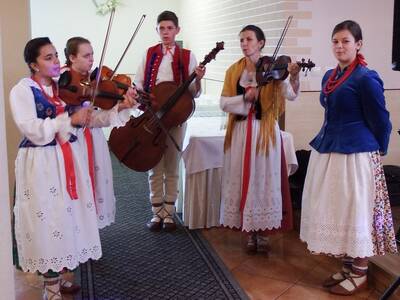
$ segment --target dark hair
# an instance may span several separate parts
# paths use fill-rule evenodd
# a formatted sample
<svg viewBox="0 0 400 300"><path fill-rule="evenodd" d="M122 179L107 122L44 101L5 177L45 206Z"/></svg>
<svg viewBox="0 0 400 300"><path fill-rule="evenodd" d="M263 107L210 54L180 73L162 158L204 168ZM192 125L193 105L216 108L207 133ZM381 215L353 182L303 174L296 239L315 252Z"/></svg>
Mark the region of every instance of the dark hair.
<svg viewBox="0 0 400 300"><path fill-rule="evenodd" d="M40 49L44 46L50 44L52 44L49 38L47 37L41 37L37 38L34 38L27 42L24 49L24 59L28 66L32 74L36 72L35 71L29 64L33 63L37 62L37 57L39 57L40 53Z"/></svg>
<svg viewBox="0 0 400 300"><path fill-rule="evenodd" d="M157 25L162 21L172 21L177 28L179 25L178 18L174 12L170 11L164 11L158 15L157 20Z"/></svg>
<svg viewBox="0 0 400 300"><path fill-rule="evenodd" d="M255 25L248 25L244 27L240 32L241 33L245 31L253 31L255 34L258 41L264 41L264 43L261 49L264 48L266 39L263 31L262 30L262 29Z"/></svg>
<svg viewBox="0 0 400 300"><path fill-rule="evenodd" d="M70 61L69 56L72 55L76 56L78 52L78 49L81 44L90 44L90 42L88 39L81 37L73 37L67 40L66 46L64 49L64 53L66 58L66 62L65 62L67 66L71 66L72 62Z"/></svg>
<svg viewBox="0 0 400 300"><path fill-rule="evenodd" d="M343 30L347 30L351 33L355 40L355 42L362 40L362 31L360 26L357 22L350 20L346 20L336 25L333 30L331 37L332 37L338 32Z"/></svg>

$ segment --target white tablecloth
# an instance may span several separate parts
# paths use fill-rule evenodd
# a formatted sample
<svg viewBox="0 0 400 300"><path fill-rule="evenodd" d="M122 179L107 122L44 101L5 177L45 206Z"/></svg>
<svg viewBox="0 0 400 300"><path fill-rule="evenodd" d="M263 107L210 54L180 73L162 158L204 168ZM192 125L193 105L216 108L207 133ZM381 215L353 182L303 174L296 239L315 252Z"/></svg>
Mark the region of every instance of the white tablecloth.
<svg viewBox="0 0 400 300"><path fill-rule="evenodd" d="M221 131L219 136L190 135L182 157L186 168L181 170L183 203L183 219L184 223L189 229L208 228L214 226L219 226L219 216L221 192L221 170L223 163L223 154L224 132ZM298 168L292 134L281 131L287 164L288 174L292 175Z"/></svg>

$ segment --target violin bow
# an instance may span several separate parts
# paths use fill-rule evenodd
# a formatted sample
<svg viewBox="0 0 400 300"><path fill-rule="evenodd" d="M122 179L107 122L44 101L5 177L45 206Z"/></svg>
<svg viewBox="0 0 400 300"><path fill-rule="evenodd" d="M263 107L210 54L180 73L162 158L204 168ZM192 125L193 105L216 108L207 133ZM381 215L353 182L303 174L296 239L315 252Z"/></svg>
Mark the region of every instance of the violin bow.
<svg viewBox="0 0 400 300"><path fill-rule="evenodd" d="M95 100L95 97L97 93L99 85L101 75L101 71L103 64L107 46L108 44L109 37L114 16L115 12L115 8L114 7L111 11L110 15L109 22L103 47L99 65L97 74L96 75L96 83L95 87L92 92L92 96L91 105L93 105Z"/></svg>
<svg viewBox="0 0 400 300"><path fill-rule="evenodd" d="M132 36L127 45L123 53L116 66L111 75L111 78L109 79L112 79L119 67L130 46L132 42L136 36L139 30L143 23L146 16L147 15L143 14L135 30L132 35Z"/></svg>
<svg viewBox="0 0 400 300"><path fill-rule="evenodd" d="M292 14L291 16L289 16L287 20L284 28L281 34L280 39L279 39L276 47L273 54L272 58L272 62L273 62L274 62L282 44L288 30L291 22L293 18ZM273 66L271 65L273 64L271 62L270 67Z"/></svg>

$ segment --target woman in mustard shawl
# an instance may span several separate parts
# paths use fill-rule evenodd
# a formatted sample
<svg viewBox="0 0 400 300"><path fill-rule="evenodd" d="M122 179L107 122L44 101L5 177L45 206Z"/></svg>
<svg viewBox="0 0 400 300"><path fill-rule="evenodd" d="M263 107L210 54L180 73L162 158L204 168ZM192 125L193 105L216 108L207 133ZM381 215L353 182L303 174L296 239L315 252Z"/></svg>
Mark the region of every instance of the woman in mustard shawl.
<svg viewBox="0 0 400 300"><path fill-rule="evenodd" d="M299 89L299 67L295 64L289 64L288 69L291 78L284 81L274 81L262 87L257 87L255 66L261 55L261 50L265 44L265 37L263 32L258 26L248 25L240 31L240 44L244 57L230 66L226 73L220 103L221 109L229 114L224 150L224 161L222 183L222 196L220 220L222 225L232 228L238 228L248 233L246 249L247 253L263 252L267 251L267 233L280 229L292 229L292 216L285 160L281 140L280 131L277 120L283 112L285 98L293 100L297 97Z"/></svg>

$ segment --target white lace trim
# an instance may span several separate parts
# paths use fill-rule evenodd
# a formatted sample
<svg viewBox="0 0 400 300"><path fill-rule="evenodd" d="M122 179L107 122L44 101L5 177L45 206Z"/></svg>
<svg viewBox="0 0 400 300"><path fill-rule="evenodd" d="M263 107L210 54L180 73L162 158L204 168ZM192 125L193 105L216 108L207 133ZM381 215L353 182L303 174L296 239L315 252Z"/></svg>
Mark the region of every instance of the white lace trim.
<svg viewBox="0 0 400 300"><path fill-rule="evenodd" d="M236 212L231 212L226 209L223 213L222 225L226 226L230 228L237 228L247 232L261 230L267 230L278 229L281 227L282 219L282 213L277 212L265 213L244 213L243 227L241 226L240 219L240 213Z"/></svg>
<svg viewBox="0 0 400 300"><path fill-rule="evenodd" d="M308 220L302 219L302 223L300 235L300 239L306 243L309 250L314 253L338 256L347 255L351 257L369 257L374 255L371 238L371 233L365 231L364 227L342 226L335 224L324 224L311 222Z"/></svg>
<svg viewBox="0 0 400 300"><path fill-rule="evenodd" d="M84 248L80 250L78 254L70 254L62 257L44 258L35 259L31 258L26 258L22 256L19 256L19 260L20 265L24 272L35 272L46 273L50 269L55 272L59 272L66 268L72 270L76 268L80 263L84 263L90 259L98 260L102 255L102 251L100 246L96 245L90 248Z"/></svg>

